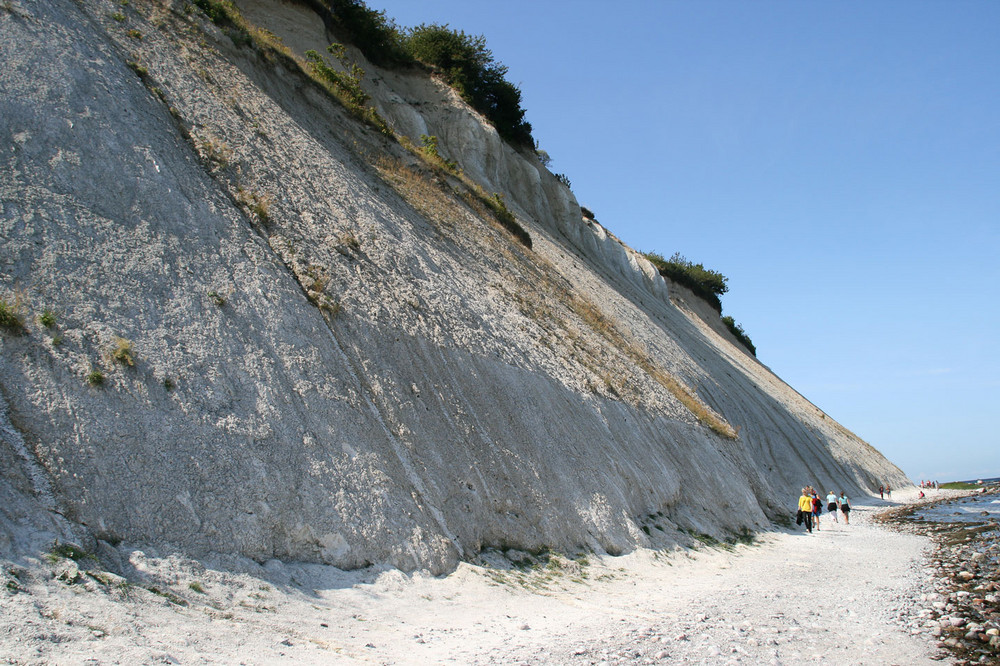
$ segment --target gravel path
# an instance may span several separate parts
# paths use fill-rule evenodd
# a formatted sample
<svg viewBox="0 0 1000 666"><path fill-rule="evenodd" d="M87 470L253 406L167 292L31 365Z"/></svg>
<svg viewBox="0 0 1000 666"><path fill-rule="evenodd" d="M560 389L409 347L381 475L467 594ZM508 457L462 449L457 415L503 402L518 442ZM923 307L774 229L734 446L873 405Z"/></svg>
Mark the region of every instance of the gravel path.
<svg viewBox="0 0 1000 666"><path fill-rule="evenodd" d="M119 663L496 664L879 664L928 664L941 656L934 639L915 616L931 586L924 554L931 543L927 537L893 531L871 521L873 507L856 507L850 527L824 516L819 532L773 532L749 546L707 546L665 554L647 550L616 558L570 560L553 555L544 566L503 569L464 564L447 578L403 574L396 570L345 572L329 567L270 563L264 568L243 561L244 573L181 559L134 551L128 552L133 582L127 589L97 572L76 576L72 560L3 566L15 584L0 593L0 655L10 663L101 664Z"/></svg>
<svg viewBox="0 0 1000 666"><path fill-rule="evenodd" d="M491 650L479 663L714 663L925 664L933 661L934 641L928 636L914 635L904 626L923 591L927 574L920 556L929 543L923 538L895 533L869 522L870 509L862 507L849 527L824 517L821 530L813 533L775 533L764 538L760 546L740 547L735 553L706 549L691 559L674 555L668 562L636 562L629 569L636 569L606 589L596 589L585 598L587 613L576 613L579 606L567 610L545 609L536 631L545 638L529 640L513 649L506 645ZM524 622L536 629L529 617Z"/></svg>

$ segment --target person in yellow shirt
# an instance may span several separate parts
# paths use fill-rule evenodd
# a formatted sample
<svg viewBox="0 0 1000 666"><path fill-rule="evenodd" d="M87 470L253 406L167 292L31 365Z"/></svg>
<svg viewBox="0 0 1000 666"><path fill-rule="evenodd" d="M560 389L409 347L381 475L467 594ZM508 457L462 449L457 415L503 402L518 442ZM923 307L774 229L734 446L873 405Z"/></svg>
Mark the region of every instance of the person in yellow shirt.
<svg viewBox="0 0 1000 666"><path fill-rule="evenodd" d="M804 487L801 496L798 501L798 511L797 524L805 523L808 532L812 533L812 522L813 504L812 497Z"/></svg>

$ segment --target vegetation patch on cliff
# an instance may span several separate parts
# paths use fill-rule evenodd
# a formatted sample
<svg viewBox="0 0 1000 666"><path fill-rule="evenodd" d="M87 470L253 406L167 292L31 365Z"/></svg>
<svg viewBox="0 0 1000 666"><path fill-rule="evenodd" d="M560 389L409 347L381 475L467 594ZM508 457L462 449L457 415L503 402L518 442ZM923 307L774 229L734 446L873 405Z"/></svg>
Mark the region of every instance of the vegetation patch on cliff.
<svg viewBox="0 0 1000 666"><path fill-rule="evenodd" d="M19 298L15 298L13 302L9 302L5 299L0 299L0 328L16 334L22 333L25 329L23 309L23 304Z"/></svg>
<svg viewBox="0 0 1000 666"><path fill-rule="evenodd" d="M727 328L736 338L752 355L756 356L756 348L742 326L734 321L732 316L722 316L722 322Z"/></svg>
<svg viewBox="0 0 1000 666"><path fill-rule="evenodd" d="M707 269L700 263L694 263L676 251L668 260L657 252L648 252L643 255L657 268L661 275L692 290L696 294L711 305L721 313L722 308L720 297L728 291L727 278L717 271Z"/></svg>
<svg viewBox="0 0 1000 666"><path fill-rule="evenodd" d="M401 28L385 12L372 9L362 0L298 0L320 14L328 28L333 28L346 40L356 47L372 62L384 67L402 67L420 63L431 67L475 109L487 118L501 136L514 145L534 147L530 124L525 119L520 89L506 79L508 68L495 60L483 36L473 36L439 24L422 24L410 29ZM218 0L198 0L203 3L214 2Z"/></svg>
<svg viewBox="0 0 1000 666"><path fill-rule="evenodd" d="M694 294L705 301L721 314L722 310L721 296L728 291L728 278L717 271L705 268L703 264L692 262L677 251L668 259L656 252L647 252L642 255L654 265L662 276L690 289ZM752 355L756 357L756 348L743 328L730 316L724 316L721 321L733 335Z"/></svg>

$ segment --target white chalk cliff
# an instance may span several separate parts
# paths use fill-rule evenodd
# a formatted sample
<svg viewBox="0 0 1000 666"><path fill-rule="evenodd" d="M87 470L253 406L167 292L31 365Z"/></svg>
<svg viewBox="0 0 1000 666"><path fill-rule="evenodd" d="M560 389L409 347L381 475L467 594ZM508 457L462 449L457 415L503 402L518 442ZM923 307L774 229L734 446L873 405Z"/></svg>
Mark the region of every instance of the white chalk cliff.
<svg viewBox="0 0 1000 666"><path fill-rule="evenodd" d="M153 544L197 557L213 553L359 567L372 563L442 572L485 548L623 551L675 544L691 531L725 537L743 529L760 530L789 510L803 483L853 494L910 483L898 468L798 394L738 345L709 306L661 277L646 260L582 213L573 195L528 152L513 149L448 87L419 70L382 71L353 51L376 109L398 136L435 135L441 152L487 194L499 193L531 238L530 250L478 206L468 182L428 168L408 149L356 119L288 59L227 34L182 0L9 0L0 13L0 296L23 309L26 331L0 330L0 553L46 546L54 538L83 540L107 548ZM280 37L296 56L330 43L318 16L305 7L276 0L239 0L246 19ZM695 416L670 381L686 388L709 416ZM133 366L113 358L121 339L130 343ZM37 321L45 309L55 314L50 329Z"/></svg>

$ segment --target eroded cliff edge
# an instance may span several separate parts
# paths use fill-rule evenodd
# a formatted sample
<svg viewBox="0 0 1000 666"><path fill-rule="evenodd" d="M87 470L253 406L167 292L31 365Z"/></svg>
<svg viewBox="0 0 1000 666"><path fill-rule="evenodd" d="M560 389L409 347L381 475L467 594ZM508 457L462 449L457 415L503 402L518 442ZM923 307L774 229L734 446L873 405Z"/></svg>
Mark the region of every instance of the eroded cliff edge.
<svg viewBox="0 0 1000 666"><path fill-rule="evenodd" d="M665 282L640 256L582 217L573 195L532 157L510 148L447 87L419 72L387 72L359 59L376 107L399 136L437 135L443 155L459 164L468 182L432 171L400 144L353 118L288 59L228 35L196 8L179 1L13 0L0 9L0 161L0 291L23 304L27 330L0 334L0 386L7 418L0 433L7 503L0 526L7 548L22 547L25 521L39 542L71 525L107 543L156 543L195 556L216 552L357 567L376 562L442 572L485 547L624 550L673 543L682 528L717 535L765 527L805 482L858 494L883 483L908 484L903 473L740 350L697 300ZM282 38L295 54L326 45L322 22L298 4L239 2L247 18ZM528 249L477 205L469 182L502 197L533 241ZM679 397L677 385L738 434L734 439L710 428ZM36 320L45 309L56 315L51 329ZM113 358L125 341L133 364ZM40 517L66 516L61 528Z"/></svg>

